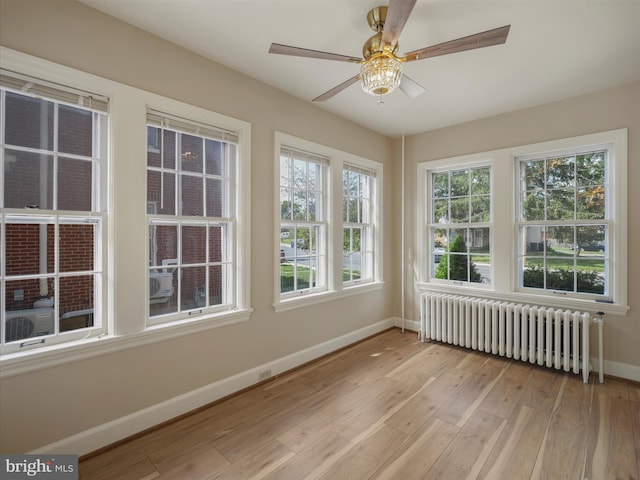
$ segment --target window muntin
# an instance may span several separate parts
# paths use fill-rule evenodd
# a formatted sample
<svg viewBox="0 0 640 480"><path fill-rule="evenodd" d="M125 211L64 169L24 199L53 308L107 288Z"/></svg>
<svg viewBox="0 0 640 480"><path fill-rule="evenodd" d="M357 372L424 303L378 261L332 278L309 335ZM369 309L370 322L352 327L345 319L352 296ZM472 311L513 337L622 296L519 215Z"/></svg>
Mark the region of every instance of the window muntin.
<svg viewBox="0 0 640 480"><path fill-rule="evenodd" d="M236 185L237 135L211 126L151 111L148 115L147 140L147 209L149 216L149 323L161 323L191 315L229 311L237 304L234 271L234 247L237 221L235 209L237 189Z"/></svg>
<svg viewBox="0 0 640 480"><path fill-rule="evenodd" d="M328 158L283 146L281 150L279 163L280 179L279 185L280 191L280 293L282 298L294 295L327 290L326 190L327 186Z"/></svg>
<svg viewBox="0 0 640 480"><path fill-rule="evenodd" d="M610 290L610 246L609 242L610 222L609 189L608 185L609 149L606 145L584 151L550 153L543 156L517 158L519 172L518 267L519 288L556 292L579 296L584 295L608 298Z"/></svg>
<svg viewBox="0 0 640 480"><path fill-rule="evenodd" d="M375 239L374 227L375 215L375 196L376 176L375 171L364 169L356 165L345 164L343 171L343 281L345 286L374 281Z"/></svg>
<svg viewBox="0 0 640 480"><path fill-rule="evenodd" d="M0 333L3 354L84 338L104 331L103 292L103 249L106 199L99 186L106 176L107 153L107 100L97 95L95 105L90 94L59 86L53 87L42 81L3 70L0 82L0 104L2 123L0 130L0 161L3 174L1 202L1 251L3 256L0 279L4 300Z"/></svg>
<svg viewBox="0 0 640 480"><path fill-rule="evenodd" d="M445 170L431 171L428 176L430 193L428 230L429 246L429 270L431 279L468 283L491 284L491 168L487 166L477 166L471 167L457 166Z"/></svg>

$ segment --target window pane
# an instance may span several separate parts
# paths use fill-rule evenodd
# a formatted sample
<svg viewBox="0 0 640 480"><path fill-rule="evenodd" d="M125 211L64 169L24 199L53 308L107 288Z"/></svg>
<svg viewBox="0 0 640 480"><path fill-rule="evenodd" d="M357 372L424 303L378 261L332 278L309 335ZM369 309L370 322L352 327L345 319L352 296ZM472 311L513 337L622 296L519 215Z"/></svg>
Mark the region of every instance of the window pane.
<svg viewBox="0 0 640 480"><path fill-rule="evenodd" d="M292 177L292 159L281 155L280 160L280 183L281 187L292 187L291 181Z"/></svg>
<svg viewBox="0 0 640 480"><path fill-rule="evenodd" d="M522 166L524 173L525 190L542 189L545 187L545 162L542 160L535 160L531 161L522 162Z"/></svg>
<svg viewBox="0 0 640 480"><path fill-rule="evenodd" d="M287 188L280 188L280 205L281 219L286 220L291 220L293 217L293 213L291 195L291 190Z"/></svg>
<svg viewBox="0 0 640 480"><path fill-rule="evenodd" d="M601 151L584 155L578 155L576 158L576 164L577 182L578 186L603 185L605 184L605 167L606 151Z"/></svg>
<svg viewBox="0 0 640 480"><path fill-rule="evenodd" d="M6 276L52 273L54 269L54 224L21 223L8 223L6 227ZM46 257L41 263L41 251Z"/></svg>
<svg viewBox="0 0 640 480"><path fill-rule="evenodd" d="M437 173L432 175L432 187L433 191L432 193L434 198L445 198L449 196L449 178L448 173Z"/></svg>
<svg viewBox="0 0 640 480"><path fill-rule="evenodd" d="M223 180L217 179L206 179L206 186L207 216L212 217L223 217L227 216L225 209L224 185Z"/></svg>
<svg viewBox="0 0 640 480"><path fill-rule="evenodd" d="M61 272L70 272L93 271L94 267L95 224L59 224L59 264Z"/></svg>
<svg viewBox="0 0 640 480"><path fill-rule="evenodd" d="M147 213L152 214L175 215L175 174L171 173L166 173L162 174L159 172L149 170L147 173Z"/></svg>
<svg viewBox="0 0 640 480"><path fill-rule="evenodd" d="M205 143L206 167L206 174L223 175L224 143L206 138Z"/></svg>
<svg viewBox="0 0 640 480"><path fill-rule="evenodd" d="M203 181L202 177L185 175L181 175L181 215L186 216L204 216L203 199Z"/></svg>
<svg viewBox="0 0 640 480"><path fill-rule="evenodd" d="M91 157L93 150L93 116L92 112L64 105L59 105L58 112L58 152L67 153Z"/></svg>
<svg viewBox="0 0 640 480"><path fill-rule="evenodd" d="M150 266L160 266L177 263L178 254L177 249L177 225L157 225L151 224L149 233L151 246L150 251L150 257L149 262Z"/></svg>
<svg viewBox="0 0 640 480"><path fill-rule="evenodd" d="M223 244L223 235L224 231L222 226L209 226L209 262L221 262L223 259L223 254L225 247Z"/></svg>
<svg viewBox="0 0 640 480"><path fill-rule="evenodd" d="M181 144L181 170L190 172L203 173L203 138L185 134L180 134Z"/></svg>
<svg viewBox="0 0 640 480"><path fill-rule="evenodd" d="M181 263L184 264L205 263L206 259L206 227L202 226L183 226L181 231L182 235L182 252Z"/></svg>
<svg viewBox="0 0 640 480"><path fill-rule="evenodd" d="M449 202L448 198L443 200L434 200L433 216L432 223L444 223L449 221Z"/></svg>
<svg viewBox="0 0 640 480"><path fill-rule="evenodd" d="M223 274L226 267L221 265L209 266L209 305L219 305L225 302L224 297L224 285L227 283Z"/></svg>
<svg viewBox="0 0 640 480"><path fill-rule="evenodd" d="M460 171L455 171L451 172L451 196L465 196L470 194L469 186L469 174L468 170L464 170Z"/></svg>
<svg viewBox="0 0 640 480"><path fill-rule="evenodd" d="M469 281L471 282L487 284L492 284L491 280L490 255L472 255L471 258L470 273L470 277Z"/></svg>
<svg viewBox="0 0 640 480"><path fill-rule="evenodd" d="M293 216L294 220L307 220L307 190L297 190L297 188L294 192L294 207Z"/></svg>
<svg viewBox="0 0 640 480"><path fill-rule="evenodd" d="M82 275L80 276L64 276L59 278L60 320L61 327L65 323L65 329L70 330L78 328L83 328L91 325L84 325L78 321L72 322L64 322L64 319L76 317L82 317L89 322L89 313L93 311L94 305L94 275Z"/></svg>
<svg viewBox="0 0 640 480"><path fill-rule="evenodd" d="M547 159L547 177L546 185L548 189L564 188L574 186L574 179L575 157L561 157L559 158Z"/></svg>
<svg viewBox="0 0 640 480"><path fill-rule="evenodd" d="M92 162L90 161L60 157L58 160L58 203L57 208L61 210L92 211Z"/></svg>
<svg viewBox="0 0 640 480"><path fill-rule="evenodd" d="M481 197L471 197L471 215L470 222L490 222L490 196L483 196Z"/></svg>
<svg viewBox="0 0 640 480"><path fill-rule="evenodd" d="M469 197L464 197L462 198L455 198L451 199L451 223L467 223L469 220Z"/></svg>
<svg viewBox="0 0 640 480"><path fill-rule="evenodd" d="M549 190L547 197L547 220L572 220L575 218L574 209L574 190Z"/></svg>
<svg viewBox="0 0 640 480"><path fill-rule="evenodd" d="M577 194L577 219L605 219L605 190L604 186L598 185L600 186L586 187L579 188Z"/></svg>
<svg viewBox="0 0 640 480"><path fill-rule="evenodd" d="M53 157L49 155L43 155L27 152L22 152L6 149L5 156L4 201L5 208L28 208L53 209Z"/></svg>
<svg viewBox="0 0 640 480"><path fill-rule="evenodd" d="M490 194L490 168L479 168L471 170L472 179L471 180L471 195Z"/></svg>
<svg viewBox="0 0 640 480"><path fill-rule="evenodd" d="M6 91L5 118L5 140L6 144L53 151L54 106L52 102L25 96Z"/></svg>
<svg viewBox="0 0 640 480"><path fill-rule="evenodd" d="M294 171L293 172L293 184L296 189L307 189L307 162L298 159L294 159L293 164Z"/></svg>
<svg viewBox="0 0 640 480"><path fill-rule="evenodd" d="M534 191L525 192L522 204L522 215L524 220L528 221L545 220L545 195L543 190L534 190Z"/></svg>
<svg viewBox="0 0 640 480"><path fill-rule="evenodd" d="M602 255L605 250L606 226L604 225L590 225L586 226L577 226L577 242L583 252L580 253L586 255L597 254Z"/></svg>
<svg viewBox="0 0 640 480"><path fill-rule="evenodd" d="M183 267L181 270L181 310L200 308L205 306L206 278L206 267L201 266L197 267Z"/></svg>
<svg viewBox="0 0 640 480"><path fill-rule="evenodd" d="M577 292L599 294L605 294L605 260L602 258L594 258L586 259L587 258L577 260L576 272L577 278Z"/></svg>
<svg viewBox="0 0 640 480"><path fill-rule="evenodd" d="M178 304L175 286L176 282L177 274L177 268L163 268L161 269L154 269L150 272L149 279L149 309L150 317L178 312Z"/></svg>

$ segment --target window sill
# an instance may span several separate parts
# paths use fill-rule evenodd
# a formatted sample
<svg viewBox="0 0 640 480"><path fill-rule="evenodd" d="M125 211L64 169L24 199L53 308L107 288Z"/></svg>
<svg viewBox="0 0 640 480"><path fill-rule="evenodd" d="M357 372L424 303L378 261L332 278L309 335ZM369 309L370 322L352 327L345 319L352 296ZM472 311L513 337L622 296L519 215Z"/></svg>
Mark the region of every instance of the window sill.
<svg viewBox="0 0 640 480"><path fill-rule="evenodd" d="M331 291L314 294L310 294L298 297L290 298L274 303L273 308L276 313L280 312L309 306L329 301L331 301L382 289L384 282L370 282L362 284L350 286L341 291Z"/></svg>
<svg viewBox="0 0 640 480"><path fill-rule="evenodd" d="M215 328L245 321L249 319L252 311L250 308L227 313L223 316L210 316L196 320L175 322L152 326L140 332L124 335L108 335L59 344L39 349L5 355L0 360L0 378L9 377L43 369L83 360L132 348L200 332Z"/></svg>
<svg viewBox="0 0 640 480"><path fill-rule="evenodd" d="M463 287L448 285L439 285L422 282L417 284L416 287L419 293L435 292L442 293L468 295L480 298L484 298L492 300L501 300L518 303L523 303L560 308L566 308L583 311L592 312L601 311L606 314L625 316L630 307L625 305L572 298L554 297L517 292L504 293L477 288L469 287Z"/></svg>

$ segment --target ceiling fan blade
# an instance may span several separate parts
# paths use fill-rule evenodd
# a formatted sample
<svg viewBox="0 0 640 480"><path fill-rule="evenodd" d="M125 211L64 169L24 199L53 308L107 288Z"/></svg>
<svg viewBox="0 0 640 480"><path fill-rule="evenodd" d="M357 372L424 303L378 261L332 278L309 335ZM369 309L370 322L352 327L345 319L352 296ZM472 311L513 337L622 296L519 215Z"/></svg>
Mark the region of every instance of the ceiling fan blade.
<svg viewBox="0 0 640 480"><path fill-rule="evenodd" d="M400 90L410 98L414 98L426 91L423 87L409 77L405 73L402 76L401 82L399 86Z"/></svg>
<svg viewBox="0 0 640 480"><path fill-rule="evenodd" d="M486 47L505 43L510 29L510 25L475 34L421 49L406 53L403 58L407 61L411 61L434 57L468 50Z"/></svg>
<svg viewBox="0 0 640 480"><path fill-rule="evenodd" d="M345 62L360 63L362 59L343 55L326 52L291 46L274 43L272 43L269 50L269 53L319 59L342 61Z"/></svg>
<svg viewBox="0 0 640 480"><path fill-rule="evenodd" d="M398 41L399 37L412 10L417 0L390 0L383 29L382 42L382 46L390 45L392 52Z"/></svg>
<svg viewBox="0 0 640 480"><path fill-rule="evenodd" d="M353 77L338 85L330 90L315 98L311 101L317 102L315 101L325 101L331 98L353 84L360 80L360 74L358 74Z"/></svg>

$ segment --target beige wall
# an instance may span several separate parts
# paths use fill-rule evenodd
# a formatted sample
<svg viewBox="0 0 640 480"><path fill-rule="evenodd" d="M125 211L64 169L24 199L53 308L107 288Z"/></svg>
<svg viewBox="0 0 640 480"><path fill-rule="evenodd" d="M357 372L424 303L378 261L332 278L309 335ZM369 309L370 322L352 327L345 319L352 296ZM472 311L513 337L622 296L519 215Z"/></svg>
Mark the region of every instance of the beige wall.
<svg viewBox="0 0 640 480"><path fill-rule="evenodd" d="M615 370L619 372L629 371L629 365L637 377L640 370L640 259L640 252L636 239L640 238L640 190L637 185L640 178L640 82L587 95L437 130L410 137L405 140L405 163L409 180L406 185L406 197L407 252L415 251L416 215L415 207L416 189L415 174L418 163L433 160L489 151L628 127L628 185L629 195L628 224L628 302L631 308L626 316L607 315L605 319L604 342L605 372ZM419 318L416 295L413 289L408 289L406 302L408 318ZM411 265L408 259L407 268L407 282L411 284ZM393 147L397 156L401 143L398 139Z"/></svg>
<svg viewBox="0 0 640 480"><path fill-rule="evenodd" d="M0 384L0 452L27 452L157 404L235 374L401 314L399 271L401 222L400 215L400 143L356 125L125 24L71 0L0 0L0 45L250 122L252 127L252 316L250 321L51 368L3 379ZM384 216L385 288L381 291L276 314L273 310L273 244L266 239L273 238L273 169L274 129L383 163L385 167ZM640 83L586 96L406 138L407 182L405 195L407 228L407 280L406 319L418 319L411 278L415 216L415 165L422 161L624 127L629 127L629 178L640 179ZM626 317L606 318L605 355L608 360L640 367L640 321L637 294L640 290L640 255L631 242L629 257L629 294L632 310ZM118 315L137 315L143 310L139 304L130 304L124 288L118 288L118 261L116 257L116 298ZM640 235L640 216L631 209L629 216L630 240ZM121 211L128 225L136 225L145 215ZM640 205L640 192L630 183L630 205ZM123 246L116 245L116 256L124 257Z"/></svg>
<svg viewBox="0 0 640 480"><path fill-rule="evenodd" d="M363 328L392 317L393 265L391 255L385 255L386 284L382 290L279 313L273 311L273 222L274 134L276 130L385 164L384 217L392 218L392 140L326 112L309 103L292 97L80 4L69 0L1 0L0 5L0 45L250 122L252 130L252 198L251 279L253 313L249 321L64 365L3 379L0 384L0 452L27 452L202 387L235 374ZM128 298L124 271L129 268L125 259L142 257L140 265L144 265L144 238L124 244L125 234L116 231L115 270L116 315L128 317L144 312L144 299ZM117 224L137 232L144 232L144 200L138 210L121 197L115 199ZM120 150L115 161L116 171L125 171L127 162L146 161ZM385 250L392 253L394 239L391 229L384 233ZM128 195L115 178L116 195Z"/></svg>

